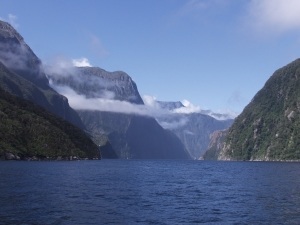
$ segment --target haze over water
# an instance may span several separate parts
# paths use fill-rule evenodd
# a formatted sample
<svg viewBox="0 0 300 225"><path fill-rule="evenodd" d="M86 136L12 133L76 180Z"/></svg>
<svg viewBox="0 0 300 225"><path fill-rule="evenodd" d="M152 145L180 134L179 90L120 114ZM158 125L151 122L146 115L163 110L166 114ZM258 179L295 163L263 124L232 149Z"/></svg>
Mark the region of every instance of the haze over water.
<svg viewBox="0 0 300 225"><path fill-rule="evenodd" d="M300 224L300 163L262 162L230 162L196 161L133 160L103 160L101 161L46 162L0 162L0 224L145 224L292 224Z"/></svg>

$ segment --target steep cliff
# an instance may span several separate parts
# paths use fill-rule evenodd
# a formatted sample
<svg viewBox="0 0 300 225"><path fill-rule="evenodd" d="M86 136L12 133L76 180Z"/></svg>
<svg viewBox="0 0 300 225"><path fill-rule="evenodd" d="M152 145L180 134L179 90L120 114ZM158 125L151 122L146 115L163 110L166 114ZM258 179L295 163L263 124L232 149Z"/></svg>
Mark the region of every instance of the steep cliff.
<svg viewBox="0 0 300 225"><path fill-rule="evenodd" d="M84 126L77 114L69 105L67 98L59 94L50 87L49 86L49 82L43 70L39 59L25 42L22 36L8 23L0 21L0 70L6 72L0 74L0 87L10 93L31 101L41 106L47 110L53 113L79 127L84 129Z"/></svg>
<svg viewBox="0 0 300 225"><path fill-rule="evenodd" d="M300 58L276 71L269 79L264 86L254 97L250 103L236 119L234 123L229 130L224 145L217 159L237 160L300 160L300 140L299 136L300 132Z"/></svg>
<svg viewBox="0 0 300 225"><path fill-rule="evenodd" d="M181 140L192 159L198 159L203 156L204 153L207 149L211 140L211 134L216 131L226 129L232 125L233 121L232 119L219 120L209 115L204 114L206 113L213 114L212 112L207 110L196 113L174 113L174 110L179 109L179 108L184 109L184 105L180 102L163 102L161 101L157 103L161 106L160 107L169 111L168 115L157 118L158 122L165 128L171 130ZM227 115L223 115L219 114L218 117L228 117Z"/></svg>
<svg viewBox="0 0 300 225"><path fill-rule="evenodd" d="M83 122L89 131L95 141L101 135L107 135L109 141L116 152L119 158L150 159L185 159L189 158L188 154L180 141L175 135L161 127L156 120L146 115L141 115L137 113L146 109L139 93L136 85L129 75L123 72L108 72L100 68L94 67L75 67L69 69L62 74L54 73L47 74L51 78L52 86L62 91L71 89L77 98L83 99L82 104L78 106L77 111Z"/></svg>

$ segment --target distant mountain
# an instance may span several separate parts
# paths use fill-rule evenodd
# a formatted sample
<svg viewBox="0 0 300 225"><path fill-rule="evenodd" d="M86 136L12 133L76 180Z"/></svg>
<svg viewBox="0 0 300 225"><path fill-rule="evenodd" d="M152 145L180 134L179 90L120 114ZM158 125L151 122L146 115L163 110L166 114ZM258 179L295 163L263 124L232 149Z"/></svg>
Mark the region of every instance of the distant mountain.
<svg viewBox="0 0 300 225"><path fill-rule="evenodd" d="M107 135L110 143L115 150L119 158L148 159L185 159L189 158L188 154L179 139L172 133L162 128L155 119L145 116L135 114L135 112L123 113L121 105L126 103L126 110L131 107L136 108L144 105L139 93L136 85L129 75L123 72L108 72L100 68L92 67L74 67L62 74L54 73L49 73L53 87L57 86L57 90L62 89L70 88L76 92L76 95L80 96L88 101L94 98L98 100L95 104L106 101L109 104L105 104L106 109L101 109L101 106L94 105L92 110L86 110L82 107L76 110L95 141L99 135ZM119 103L121 107L113 109L108 107Z"/></svg>
<svg viewBox="0 0 300 225"><path fill-rule="evenodd" d="M113 72L109 72L97 67L73 67L63 71L63 73L59 72L54 72L50 71L49 76L55 84L63 85L67 84L67 86L75 90L79 94L83 95L87 98L95 98L112 99L121 101L125 101L136 104L144 104L142 99L139 93L136 85L129 75L124 72L120 71Z"/></svg>
<svg viewBox="0 0 300 225"><path fill-rule="evenodd" d="M199 159L204 153L207 149L210 142L211 136L212 133L218 130L222 130L228 128L233 123L233 119L218 120L208 115L202 113L202 111L199 113L175 113L174 111L175 109L184 108L184 105L180 102L163 102L161 101L157 103L163 108L170 110L170 113L165 116L157 118L158 122L165 128L170 130L177 135L188 151L191 158L195 159ZM220 115L220 117L225 118L227 115ZM211 112L210 110L205 112Z"/></svg>
<svg viewBox="0 0 300 225"><path fill-rule="evenodd" d="M234 123L230 128L224 143L219 152L216 159L226 160L300 160L300 140L299 136L300 130L300 105L299 101L300 97L300 58L293 62L276 71L269 79L264 86L254 97L241 114L236 119Z"/></svg>
<svg viewBox="0 0 300 225"><path fill-rule="evenodd" d="M87 158L91 159L100 157L99 149L83 131L73 125L50 113L29 101L14 96L0 88L0 159L16 159L39 160L76 159Z"/></svg>
<svg viewBox="0 0 300 225"><path fill-rule="evenodd" d="M160 101L156 101L160 108L165 109L171 111L175 109L181 108L185 106L179 101L173 102Z"/></svg>
<svg viewBox="0 0 300 225"><path fill-rule="evenodd" d="M12 26L5 22L0 21L0 70L4 72L0 74L0 87L10 93L33 102L41 106L47 110L53 113L77 126L84 129L84 126L76 112L70 107L67 98L59 94L51 88L49 86L49 82L42 68L41 62L26 43L22 37Z"/></svg>

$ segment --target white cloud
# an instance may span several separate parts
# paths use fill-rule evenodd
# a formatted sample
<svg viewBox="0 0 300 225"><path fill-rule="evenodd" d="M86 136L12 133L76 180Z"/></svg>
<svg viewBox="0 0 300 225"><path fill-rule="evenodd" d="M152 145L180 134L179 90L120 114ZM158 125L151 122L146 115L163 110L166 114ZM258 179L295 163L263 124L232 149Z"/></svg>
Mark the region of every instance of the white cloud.
<svg viewBox="0 0 300 225"><path fill-rule="evenodd" d="M72 62L73 66L78 67L92 67L92 66L87 58L83 57L78 59L73 59Z"/></svg>
<svg viewBox="0 0 300 225"><path fill-rule="evenodd" d="M130 114L134 114L143 116L147 116L157 118L167 115L169 112L165 110L148 105L141 105L133 104L129 102L125 101L115 100L113 98L115 93L107 91L103 95L103 96L95 98L87 98L86 96L76 93L73 89L68 86L64 86L56 85L50 80L50 86L62 95L68 98L71 107L77 110L83 110L102 111L119 113Z"/></svg>
<svg viewBox="0 0 300 225"><path fill-rule="evenodd" d="M184 117L180 118L175 120L169 121L162 121L164 120L159 121L159 123L163 128L173 130L183 126L189 121L188 118Z"/></svg>
<svg viewBox="0 0 300 225"><path fill-rule="evenodd" d="M142 105L138 105L132 104L128 102L116 100L101 98L87 98L83 95L80 95L77 93L71 88L67 86L62 86L54 85L50 81L50 85L57 91L61 94L67 97L72 108L73 108L77 110L86 110L105 111L121 113L132 114L144 115L148 115L147 108L146 108Z"/></svg>
<svg viewBox="0 0 300 225"><path fill-rule="evenodd" d="M249 2L248 9L248 15L247 19L249 24L255 29L261 32L265 32L280 33L295 30L300 30L300 0L253 0Z"/></svg>
<svg viewBox="0 0 300 225"><path fill-rule="evenodd" d="M196 106L192 104L192 103L187 100L183 100L182 103L184 106L185 107L178 108L173 110L174 113L181 113L185 114L194 113L200 113L201 111L201 110L200 106Z"/></svg>
<svg viewBox="0 0 300 225"><path fill-rule="evenodd" d="M157 98L155 96L145 95L143 96L142 97L143 101L145 105L151 107L159 109L161 109L158 103L157 102Z"/></svg>
<svg viewBox="0 0 300 225"><path fill-rule="evenodd" d="M12 14L8 14L8 21L16 30L19 26L19 24L17 22L18 17L17 16Z"/></svg>
<svg viewBox="0 0 300 225"><path fill-rule="evenodd" d="M75 69L74 67L71 59L67 58L64 56L57 56L43 63L43 67L45 72L47 75L56 76L62 77L63 76L69 76L74 73Z"/></svg>

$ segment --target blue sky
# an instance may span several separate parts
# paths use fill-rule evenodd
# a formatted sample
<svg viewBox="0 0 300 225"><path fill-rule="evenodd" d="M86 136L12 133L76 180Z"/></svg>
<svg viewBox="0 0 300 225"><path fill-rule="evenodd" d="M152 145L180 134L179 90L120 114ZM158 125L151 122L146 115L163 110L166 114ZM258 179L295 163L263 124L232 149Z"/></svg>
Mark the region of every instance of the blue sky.
<svg viewBox="0 0 300 225"><path fill-rule="evenodd" d="M122 70L129 74L137 84L140 94L154 96L159 100L167 101L188 100L193 104L204 109L210 109L216 112L226 112L230 111L240 113L275 70L298 58L300 54L300 0L294 0L125 0L74 0L70 1L52 0L0 0L0 18L10 22L19 32L38 57L47 63L57 60L69 60L86 58L90 64L111 71Z"/></svg>

